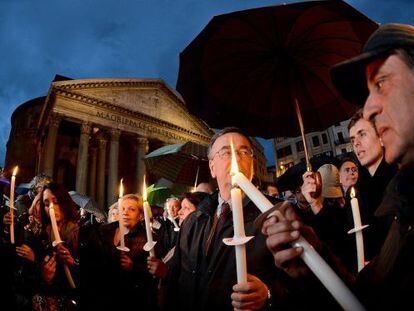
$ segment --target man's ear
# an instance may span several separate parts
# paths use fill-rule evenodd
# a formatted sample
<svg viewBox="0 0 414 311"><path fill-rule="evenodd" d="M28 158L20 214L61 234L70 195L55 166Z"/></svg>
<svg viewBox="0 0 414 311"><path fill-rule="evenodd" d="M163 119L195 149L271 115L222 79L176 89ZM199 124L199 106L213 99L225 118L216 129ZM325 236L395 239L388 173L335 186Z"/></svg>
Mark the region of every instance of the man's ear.
<svg viewBox="0 0 414 311"><path fill-rule="evenodd" d="M214 162L213 160L209 160L209 163L210 173L212 177L212 178L216 178L216 175L214 171L215 165L214 167Z"/></svg>

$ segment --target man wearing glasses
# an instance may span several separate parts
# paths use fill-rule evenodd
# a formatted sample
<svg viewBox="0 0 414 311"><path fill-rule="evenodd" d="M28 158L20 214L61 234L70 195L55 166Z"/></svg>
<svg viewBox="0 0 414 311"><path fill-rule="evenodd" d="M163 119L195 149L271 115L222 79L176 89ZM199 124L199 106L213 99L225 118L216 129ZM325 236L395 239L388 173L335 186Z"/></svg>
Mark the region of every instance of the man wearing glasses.
<svg viewBox="0 0 414 311"><path fill-rule="evenodd" d="M230 140L234 144L239 170L250 179L253 177L253 164L254 158L250 139L237 128L226 128L213 136L208 149L209 165L212 177L217 179L218 190L200 203L197 210L186 218L182 225L175 253L169 268L168 287L168 292L173 309L187 310L219 310L248 309L252 310L263 309L269 305L271 296L276 294L277 270L272 263L272 255L266 250L265 238L260 231L254 228L253 223L260 212L257 208L248 198L244 196L243 204L246 235L255 237L246 246L248 278L247 283L237 284L234 247L225 246L222 239L234 236L231 208L230 191L232 187L230 171L231 163Z"/></svg>

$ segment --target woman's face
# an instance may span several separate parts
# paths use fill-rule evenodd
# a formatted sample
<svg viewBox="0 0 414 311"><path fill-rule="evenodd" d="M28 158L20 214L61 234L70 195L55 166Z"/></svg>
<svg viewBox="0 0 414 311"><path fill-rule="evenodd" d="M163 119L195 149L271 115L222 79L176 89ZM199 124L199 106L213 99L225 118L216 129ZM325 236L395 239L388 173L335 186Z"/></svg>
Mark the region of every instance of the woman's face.
<svg viewBox="0 0 414 311"><path fill-rule="evenodd" d="M46 189L43 193L43 201L46 214L50 217L49 211L52 204L54 209L55 213L56 222L60 222L64 220L64 215L58 202L57 199L50 189Z"/></svg>
<svg viewBox="0 0 414 311"><path fill-rule="evenodd" d="M196 207L186 198L182 200L181 204L181 208L178 213L179 219L179 225L181 225L184 220L188 215L196 210Z"/></svg>
<svg viewBox="0 0 414 311"><path fill-rule="evenodd" d="M129 229L131 229L138 223L140 219L142 219L143 214L143 210L142 208L136 200L128 199L124 199L126 200L122 200L122 215L124 222L124 226Z"/></svg>

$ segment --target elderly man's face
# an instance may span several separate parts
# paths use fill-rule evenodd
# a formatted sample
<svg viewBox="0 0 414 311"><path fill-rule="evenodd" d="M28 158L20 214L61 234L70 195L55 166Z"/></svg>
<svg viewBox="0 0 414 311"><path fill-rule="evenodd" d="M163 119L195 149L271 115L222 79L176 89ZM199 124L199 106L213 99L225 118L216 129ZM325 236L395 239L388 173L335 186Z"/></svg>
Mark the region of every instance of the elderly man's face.
<svg viewBox="0 0 414 311"><path fill-rule="evenodd" d="M230 150L230 142L232 139L235 149L239 171L241 171L247 178L251 178L253 174L253 158L250 153L248 156L243 156L245 150L251 151L251 146L247 138L240 134L236 133L228 133L219 137L215 142L212 147L209 164L212 177L217 179L218 186L223 199L228 200L223 196L228 196L232 186L230 173L231 165L231 157L226 151Z"/></svg>
<svg viewBox="0 0 414 311"><path fill-rule="evenodd" d="M366 72L366 76L368 83L368 88L370 93L364 107L364 118L375 120L375 124L379 135L385 147L385 158L388 163L398 162L404 164L414 161L414 111L413 107L414 95L414 75L412 70L405 64L400 55L392 55L384 59L378 59L367 65Z"/></svg>
<svg viewBox="0 0 414 311"><path fill-rule="evenodd" d="M172 217L174 217L175 218L178 214L179 209L181 208L180 201L181 200L175 199L171 199L170 201L169 199L167 203L171 213Z"/></svg>

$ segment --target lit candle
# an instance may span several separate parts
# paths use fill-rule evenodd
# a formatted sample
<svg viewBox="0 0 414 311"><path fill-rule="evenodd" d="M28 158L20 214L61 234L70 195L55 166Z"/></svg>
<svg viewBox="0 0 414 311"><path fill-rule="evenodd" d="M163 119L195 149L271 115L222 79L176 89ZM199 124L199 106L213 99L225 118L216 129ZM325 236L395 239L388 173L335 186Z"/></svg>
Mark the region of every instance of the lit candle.
<svg viewBox="0 0 414 311"><path fill-rule="evenodd" d="M10 240L11 244L15 244L15 240L14 223L14 203L15 185L17 172L18 170L18 166L16 166L13 171L11 180L10 197L10 214L11 218L10 231Z"/></svg>
<svg viewBox="0 0 414 311"><path fill-rule="evenodd" d="M125 230L123 218L123 211L122 200L124 191L123 184L123 179L121 179L120 184L119 192L118 207L118 216L119 228L118 233L120 244L117 248L118 249L122 251L128 252L129 250L130 249L125 246Z"/></svg>
<svg viewBox="0 0 414 311"><path fill-rule="evenodd" d="M145 226L146 230L147 242L144 246L143 248L144 250L149 252L151 257L155 257L155 253L154 248L156 242L153 241L153 238L151 229L150 216L150 212L151 212L149 204L147 201L147 197L146 186L145 177L144 175L143 188L143 206L144 214Z"/></svg>
<svg viewBox="0 0 414 311"><path fill-rule="evenodd" d="M299 237L292 245L294 247L303 247L303 252L301 257L305 263L332 295L342 307L345 310L364 310L364 308L350 290L345 285L343 282L323 259L316 251L303 237ZM273 205L247 178L240 172L238 172L233 175L233 182L237 184L261 211L263 213L267 211L273 207ZM275 212L280 220L285 220L284 216L278 211Z"/></svg>
<svg viewBox="0 0 414 311"><path fill-rule="evenodd" d="M365 266L364 245L362 231L368 225L362 226L361 221L359 205L358 201L356 197L354 187L352 187L350 192L351 202L350 200L351 205L354 223L354 228L347 233L350 234L355 233L356 241L357 252L357 256L358 272L362 270Z"/></svg>
<svg viewBox="0 0 414 311"><path fill-rule="evenodd" d="M49 212L52 227L53 237L54 235L54 240L51 244L55 247L59 244L63 242L61 239L57 224L53 203L50 203ZM62 266L64 267L64 271L68 281L71 288L76 288L75 284L68 266L65 264Z"/></svg>
<svg viewBox="0 0 414 311"><path fill-rule="evenodd" d="M51 221L53 235L54 237L53 246L55 247L62 242L58 228L55 214L54 207L53 203L50 203L49 212L50 217Z"/></svg>
<svg viewBox="0 0 414 311"><path fill-rule="evenodd" d="M242 197L242 193L240 189L236 185L233 177L238 171L237 161L232 141L230 143L232 154L232 158L231 169L230 173L232 176L232 183L233 187L230 192L231 196L231 203L233 218L234 237L229 239L224 239L223 242L227 245L234 245L235 247L236 264L237 278L237 283L243 283L247 282L247 271L246 250L245 243L253 237L246 237L245 233L243 212Z"/></svg>

